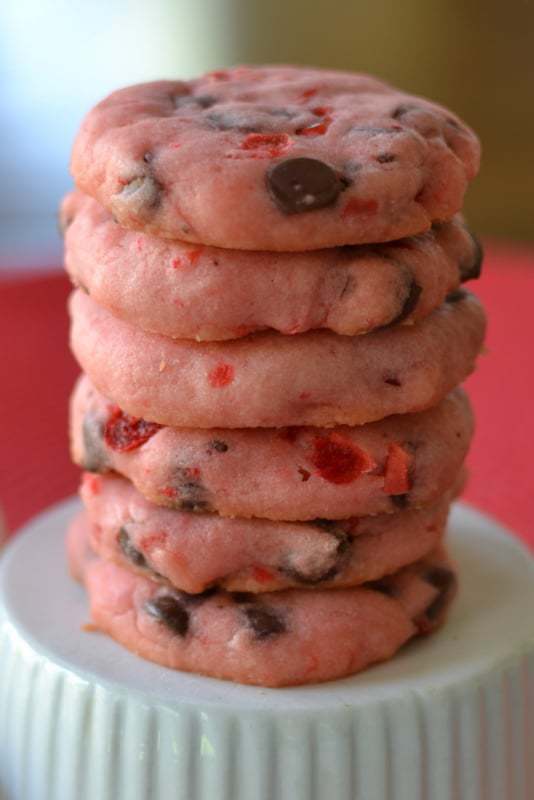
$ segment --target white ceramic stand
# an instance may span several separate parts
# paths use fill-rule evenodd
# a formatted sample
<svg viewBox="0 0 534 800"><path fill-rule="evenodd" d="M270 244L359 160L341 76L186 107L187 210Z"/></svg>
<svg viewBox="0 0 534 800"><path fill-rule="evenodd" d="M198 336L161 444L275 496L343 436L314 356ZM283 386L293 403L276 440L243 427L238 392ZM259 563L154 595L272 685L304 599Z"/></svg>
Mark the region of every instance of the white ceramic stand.
<svg viewBox="0 0 534 800"><path fill-rule="evenodd" d="M276 690L255 688L169 671L139 659L100 634L82 631L88 613L84 591L67 576L63 552L64 529L77 501L67 501L35 519L7 550L0 562L0 800L532 800L534 796L534 563L522 547L490 520L463 505L454 509L449 543L460 568L461 589L446 627L436 637L407 646L394 660L355 677L317 686Z"/></svg>

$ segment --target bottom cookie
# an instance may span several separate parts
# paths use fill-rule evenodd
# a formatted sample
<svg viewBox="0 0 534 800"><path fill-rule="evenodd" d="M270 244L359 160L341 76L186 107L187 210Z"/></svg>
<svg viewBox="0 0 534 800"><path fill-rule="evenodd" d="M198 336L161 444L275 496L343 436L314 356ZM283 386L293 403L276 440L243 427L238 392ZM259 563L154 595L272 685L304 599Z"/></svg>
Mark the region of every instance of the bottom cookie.
<svg viewBox="0 0 534 800"><path fill-rule="evenodd" d="M371 664L391 658L399 648L414 636L432 633L443 621L456 589L456 577L442 549L387 578L355 589L321 590L289 590L260 595L212 590L196 596L172 590L93 555L78 541L70 553L71 571L85 583L90 598L91 620L95 627L138 655L167 667L247 684L276 687L327 681L357 673Z"/></svg>

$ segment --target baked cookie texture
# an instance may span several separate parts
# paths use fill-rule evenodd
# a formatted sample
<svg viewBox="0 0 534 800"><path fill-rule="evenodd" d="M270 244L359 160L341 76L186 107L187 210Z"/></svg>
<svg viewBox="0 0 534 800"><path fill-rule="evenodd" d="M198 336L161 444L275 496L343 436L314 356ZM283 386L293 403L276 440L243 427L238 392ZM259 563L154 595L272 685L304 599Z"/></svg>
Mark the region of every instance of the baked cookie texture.
<svg viewBox="0 0 534 800"><path fill-rule="evenodd" d="M222 247L253 250L300 251L341 245L389 241L427 231L433 222L450 219L461 207L467 184L478 172L480 149L476 136L459 118L435 103L403 93L370 76L333 71L277 66L253 68L242 67L214 72L192 81L161 81L120 89L91 110L83 122L74 145L71 168L77 186L105 206L122 225L162 237Z"/></svg>
<svg viewBox="0 0 534 800"><path fill-rule="evenodd" d="M245 683L276 687L330 680L358 672L371 664L388 659L411 638L434 632L442 623L456 590L456 575L445 554L440 550L379 582L365 584L357 588L329 591L295 589L262 594L213 590L192 594L177 591L89 553L83 540L84 528L77 520L69 531L69 550L72 575L80 577L87 587L93 623L130 650L163 666Z"/></svg>
<svg viewBox="0 0 534 800"><path fill-rule="evenodd" d="M138 655L166 667L254 685L277 687L335 680L392 657L408 640L434 633L444 623L459 580L446 552L446 517L466 478L465 460L473 433L473 414L461 384L473 370L483 347L486 321L482 306L464 285L480 276L484 252L461 215L464 192L479 168L480 147L474 132L454 114L430 101L411 96L369 76L309 68L270 66L221 69L190 81L159 81L116 91L87 114L74 143L72 169L76 187L62 202L59 221L65 236L65 265L75 287L70 303L72 350L83 371L70 400L71 457L84 471L80 489L84 510L71 523L66 543L71 574L87 587L92 625Z"/></svg>
<svg viewBox="0 0 534 800"><path fill-rule="evenodd" d="M363 334L402 322L408 325L426 317L463 283L480 275L481 245L459 216L446 223L434 225L429 232L395 242L290 253L254 252L193 245L177 240L167 240L122 228L99 203L78 192L67 195L59 213L65 230L65 265L74 284L82 288L99 304L117 316L146 331L180 339L207 341L235 339L266 329L290 335L323 328L344 335Z"/></svg>
<svg viewBox="0 0 534 800"><path fill-rule="evenodd" d="M312 332L290 337L275 333L263 333L230 342L199 343L149 334L114 317L79 290L71 297L71 344L75 357L98 389L129 414L165 425L180 427L253 427L359 425L392 415L423 410L435 404L472 372L484 338L486 317L476 298L462 290L416 326L401 326L360 337L339 336L326 331Z"/></svg>
<svg viewBox="0 0 534 800"><path fill-rule="evenodd" d="M233 591L268 592L288 588L336 588L353 586L383 577L427 555L438 546L443 536L451 494L442 495L435 504L416 509L405 509L389 514L343 520L316 519L305 522L276 522L264 519L225 518L215 514L194 514L172 510L150 503L125 479L114 475L100 476L85 474L80 491L86 510L85 523L92 548L103 558L189 593L197 593L216 586Z"/></svg>
<svg viewBox="0 0 534 800"><path fill-rule="evenodd" d="M466 394L457 388L433 408L416 414L398 415L363 426L342 426L326 429L302 426L277 429L214 429L206 430L165 427L130 417L96 391L86 376L79 381L71 400L71 446L73 460L82 468L95 473L117 472L130 480L144 497L157 505L197 513L216 513L222 516L279 520L341 519L395 511L402 507L420 507L434 502L451 488L463 464L473 432L473 417Z"/></svg>

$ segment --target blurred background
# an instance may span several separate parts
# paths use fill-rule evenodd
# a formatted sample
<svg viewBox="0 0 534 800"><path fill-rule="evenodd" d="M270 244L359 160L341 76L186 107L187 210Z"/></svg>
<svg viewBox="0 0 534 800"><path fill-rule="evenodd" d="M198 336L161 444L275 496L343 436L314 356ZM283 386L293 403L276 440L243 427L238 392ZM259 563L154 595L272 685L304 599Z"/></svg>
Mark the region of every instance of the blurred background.
<svg viewBox="0 0 534 800"><path fill-rule="evenodd" d="M156 78L187 77L203 71L240 62L292 62L369 71L409 91L427 95L453 108L479 132L484 146L483 170L467 198L467 215L480 234L519 240L534 240L531 206L534 170L534 4L525 0L402 0L337 0L148 0L4 0L0 5L0 186L0 268L55 266L62 258L54 217L59 198L69 188L68 161L72 139L85 111L100 98L121 85Z"/></svg>

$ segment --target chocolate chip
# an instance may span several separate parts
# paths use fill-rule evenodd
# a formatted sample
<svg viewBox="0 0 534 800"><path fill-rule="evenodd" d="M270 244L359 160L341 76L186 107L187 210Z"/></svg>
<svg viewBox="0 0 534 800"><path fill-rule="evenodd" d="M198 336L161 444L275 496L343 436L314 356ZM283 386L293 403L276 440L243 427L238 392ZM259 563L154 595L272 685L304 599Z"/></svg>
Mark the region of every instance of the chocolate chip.
<svg viewBox="0 0 534 800"><path fill-rule="evenodd" d="M159 203L161 198L162 188L161 184L154 178L148 175L144 175L133 178L124 185L120 192L113 196L114 209L124 206L138 214L142 212L154 209Z"/></svg>
<svg viewBox="0 0 534 800"><path fill-rule="evenodd" d="M338 544L336 554L338 558L344 555L349 552L352 542L352 537L346 531L339 527L334 530L331 530L330 533L338 540Z"/></svg>
<svg viewBox="0 0 534 800"><path fill-rule="evenodd" d="M383 164L385 163L389 163L393 162L396 158L397 157L393 154L389 153L381 153L376 157L376 161Z"/></svg>
<svg viewBox="0 0 534 800"><path fill-rule="evenodd" d="M252 593L246 592L232 592L231 596L234 601L239 604L254 602L256 596Z"/></svg>
<svg viewBox="0 0 534 800"><path fill-rule="evenodd" d="M186 467L179 467L176 471L173 485L176 489L177 494L177 498L173 505L178 508L185 511L202 513L213 510L210 503L206 498L206 490L204 486L194 475L194 471Z"/></svg>
<svg viewBox="0 0 534 800"><path fill-rule="evenodd" d="M441 566L433 566L425 572L423 576L425 581L429 583L433 586L441 590L448 590L456 581L455 573L450 568Z"/></svg>
<svg viewBox="0 0 534 800"><path fill-rule="evenodd" d="M399 119L406 114L412 111L420 109L417 105L409 104L401 104L392 112L391 116L395 119Z"/></svg>
<svg viewBox="0 0 534 800"><path fill-rule="evenodd" d="M400 119L411 112L414 112L413 120L410 121L410 127L414 128L417 132L426 138L437 136L442 132L443 126L443 115L430 108L412 104L402 104L396 108L392 114L395 119Z"/></svg>
<svg viewBox="0 0 534 800"><path fill-rule="evenodd" d="M255 604L245 607L243 610L247 623L254 633L256 639L263 640L286 632L287 628L279 613L273 608L263 605Z"/></svg>
<svg viewBox="0 0 534 800"><path fill-rule="evenodd" d="M197 500L190 500L186 499L179 502L179 507L181 510L198 513L204 513L212 510L210 504L205 501Z"/></svg>
<svg viewBox="0 0 534 800"><path fill-rule="evenodd" d="M480 241L468 228L467 230L473 242L473 256L471 260L466 263L460 265L460 276L462 282L477 279L480 277L484 255L483 249Z"/></svg>
<svg viewBox="0 0 534 800"><path fill-rule="evenodd" d="M309 524L320 529L328 532L332 532L336 530L339 524L336 520L332 520L320 518L316 518L311 520Z"/></svg>
<svg viewBox="0 0 534 800"><path fill-rule="evenodd" d="M184 605L193 606L199 605L212 597L219 591L216 586L212 586L199 593L192 594L182 591L178 594Z"/></svg>
<svg viewBox="0 0 534 800"><path fill-rule="evenodd" d="M398 595L398 591L395 585L384 579L373 581L366 584L367 588L368 588L381 593L389 597L394 597Z"/></svg>
<svg viewBox="0 0 534 800"><path fill-rule="evenodd" d="M401 387L402 385L401 381L396 377L394 376L386 376L388 377L384 377L384 383L388 384L388 385L397 387Z"/></svg>
<svg viewBox="0 0 534 800"><path fill-rule="evenodd" d="M195 107L206 109L211 107L217 103L218 101L216 97L209 95L201 95L195 96L187 93L185 94L172 97L172 103L175 109L185 108L189 107L191 110Z"/></svg>
<svg viewBox="0 0 534 800"><path fill-rule="evenodd" d="M352 539L348 534L339 527L339 523L327 520L316 520L312 524L324 531L337 540L337 545L327 558L327 563L316 565L310 570L305 572L301 569L291 564L285 564L280 567L280 572L298 582L307 585L314 585L334 579L341 569L343 564L344 558L350 549Z"/></svg>
<svg viewBox="0 0 534 800"><path fill-rule="evenodd" d="M396 508L401 509L406 508L409 504L409 496L408 492L403 494L395 495L390 495L391 502Z"/></svg>
<svg viewBox="0 0 534 800"><path fill-rule="evenodd" d="M147 562L143 554L138 550L134 546L125 527L121 527L118 536L118 541L120 548L127 559L137 566L144 568L148 568Z"/></svg>
<svg viewBox="0 0 534 800"><path fill-rule="evenodd" d="M298 157L284 160L270 167L266 175L267 187L273 200L282 212L288 214L297 214L329 206L335 203L339 195L347 187L347 181L336 173L333 168L319 160L305 157Z"/></svg>
<svg viewBox="0 0 534 800"><path fill-rule="evenodd" d="M104 423L89 413L85 415L82 426L83 454L81 461L81 465L84 470L91 472L101 472L105 471L108 462L106 453L103 442L103 437Z"/></svg>
<svg viewBox="0 0 534 800"><path fill-rule="evenodd" d="M416 307L420 297L422 290L421 286L412 278L410 285L409 291L402 308L398 316L389 325L395 325L406 319L413 311Z"/></svg>
<svg viewBox="0 0 534 800"><path fill-rule="evenodd" d="M189 613L177 597L169 594L170 595L162 595L152 598L146 602L144 607L146 612L160 622L164 624L179 636L185 637L189 628Z"/></svg>
<svg viewBox="0 0 534 800"><path fill-rule="evenodd" d="M218 102L217 98L213 96L207 95L199 95L192 98L196 103L200 107L204 109L210 108Z"/></svg>
<svg viewBox="0 0 534 800"><path fill-rule="evenodd" d="M214 450L217 452L222 453L227 452L229 448L227 443L221 440L213 440L208 443L209 450Z"/></svg>
<svg viewBox="0 0 534 800"><path fill-rule="evenodd" d="M451 125L453 127L458 130L462 130L460 125L455 119L451 117L447 117L446 120L447 124Z"/></svg>
<svg viewBox="0 0 534 800"><path fill-rule="evenodd" d="M415 621L420 633L424 635L432 632L439 623L448 604L457 587L457 579L455 573L447 567L435 566L422 574L423 579L439 590L438 594L431 602L424 612L417 617Z"/></svg>
<svg viewBox="0 0 534 800"><path fill-rule="evenodd" d="M405 298L400 312L390 322L373 329L374 331L385 330L398 324L406 319L410 315L417 305L422 291L422 289L412 277L409 284L408 292Z"/></svg>
<svg viewBox="0 0 534 800"><path fill-rule="evenodd" d="M467 293L465 290L460 288L448 294L445 299L446 303L454 304L466 299Z"/></svg>

